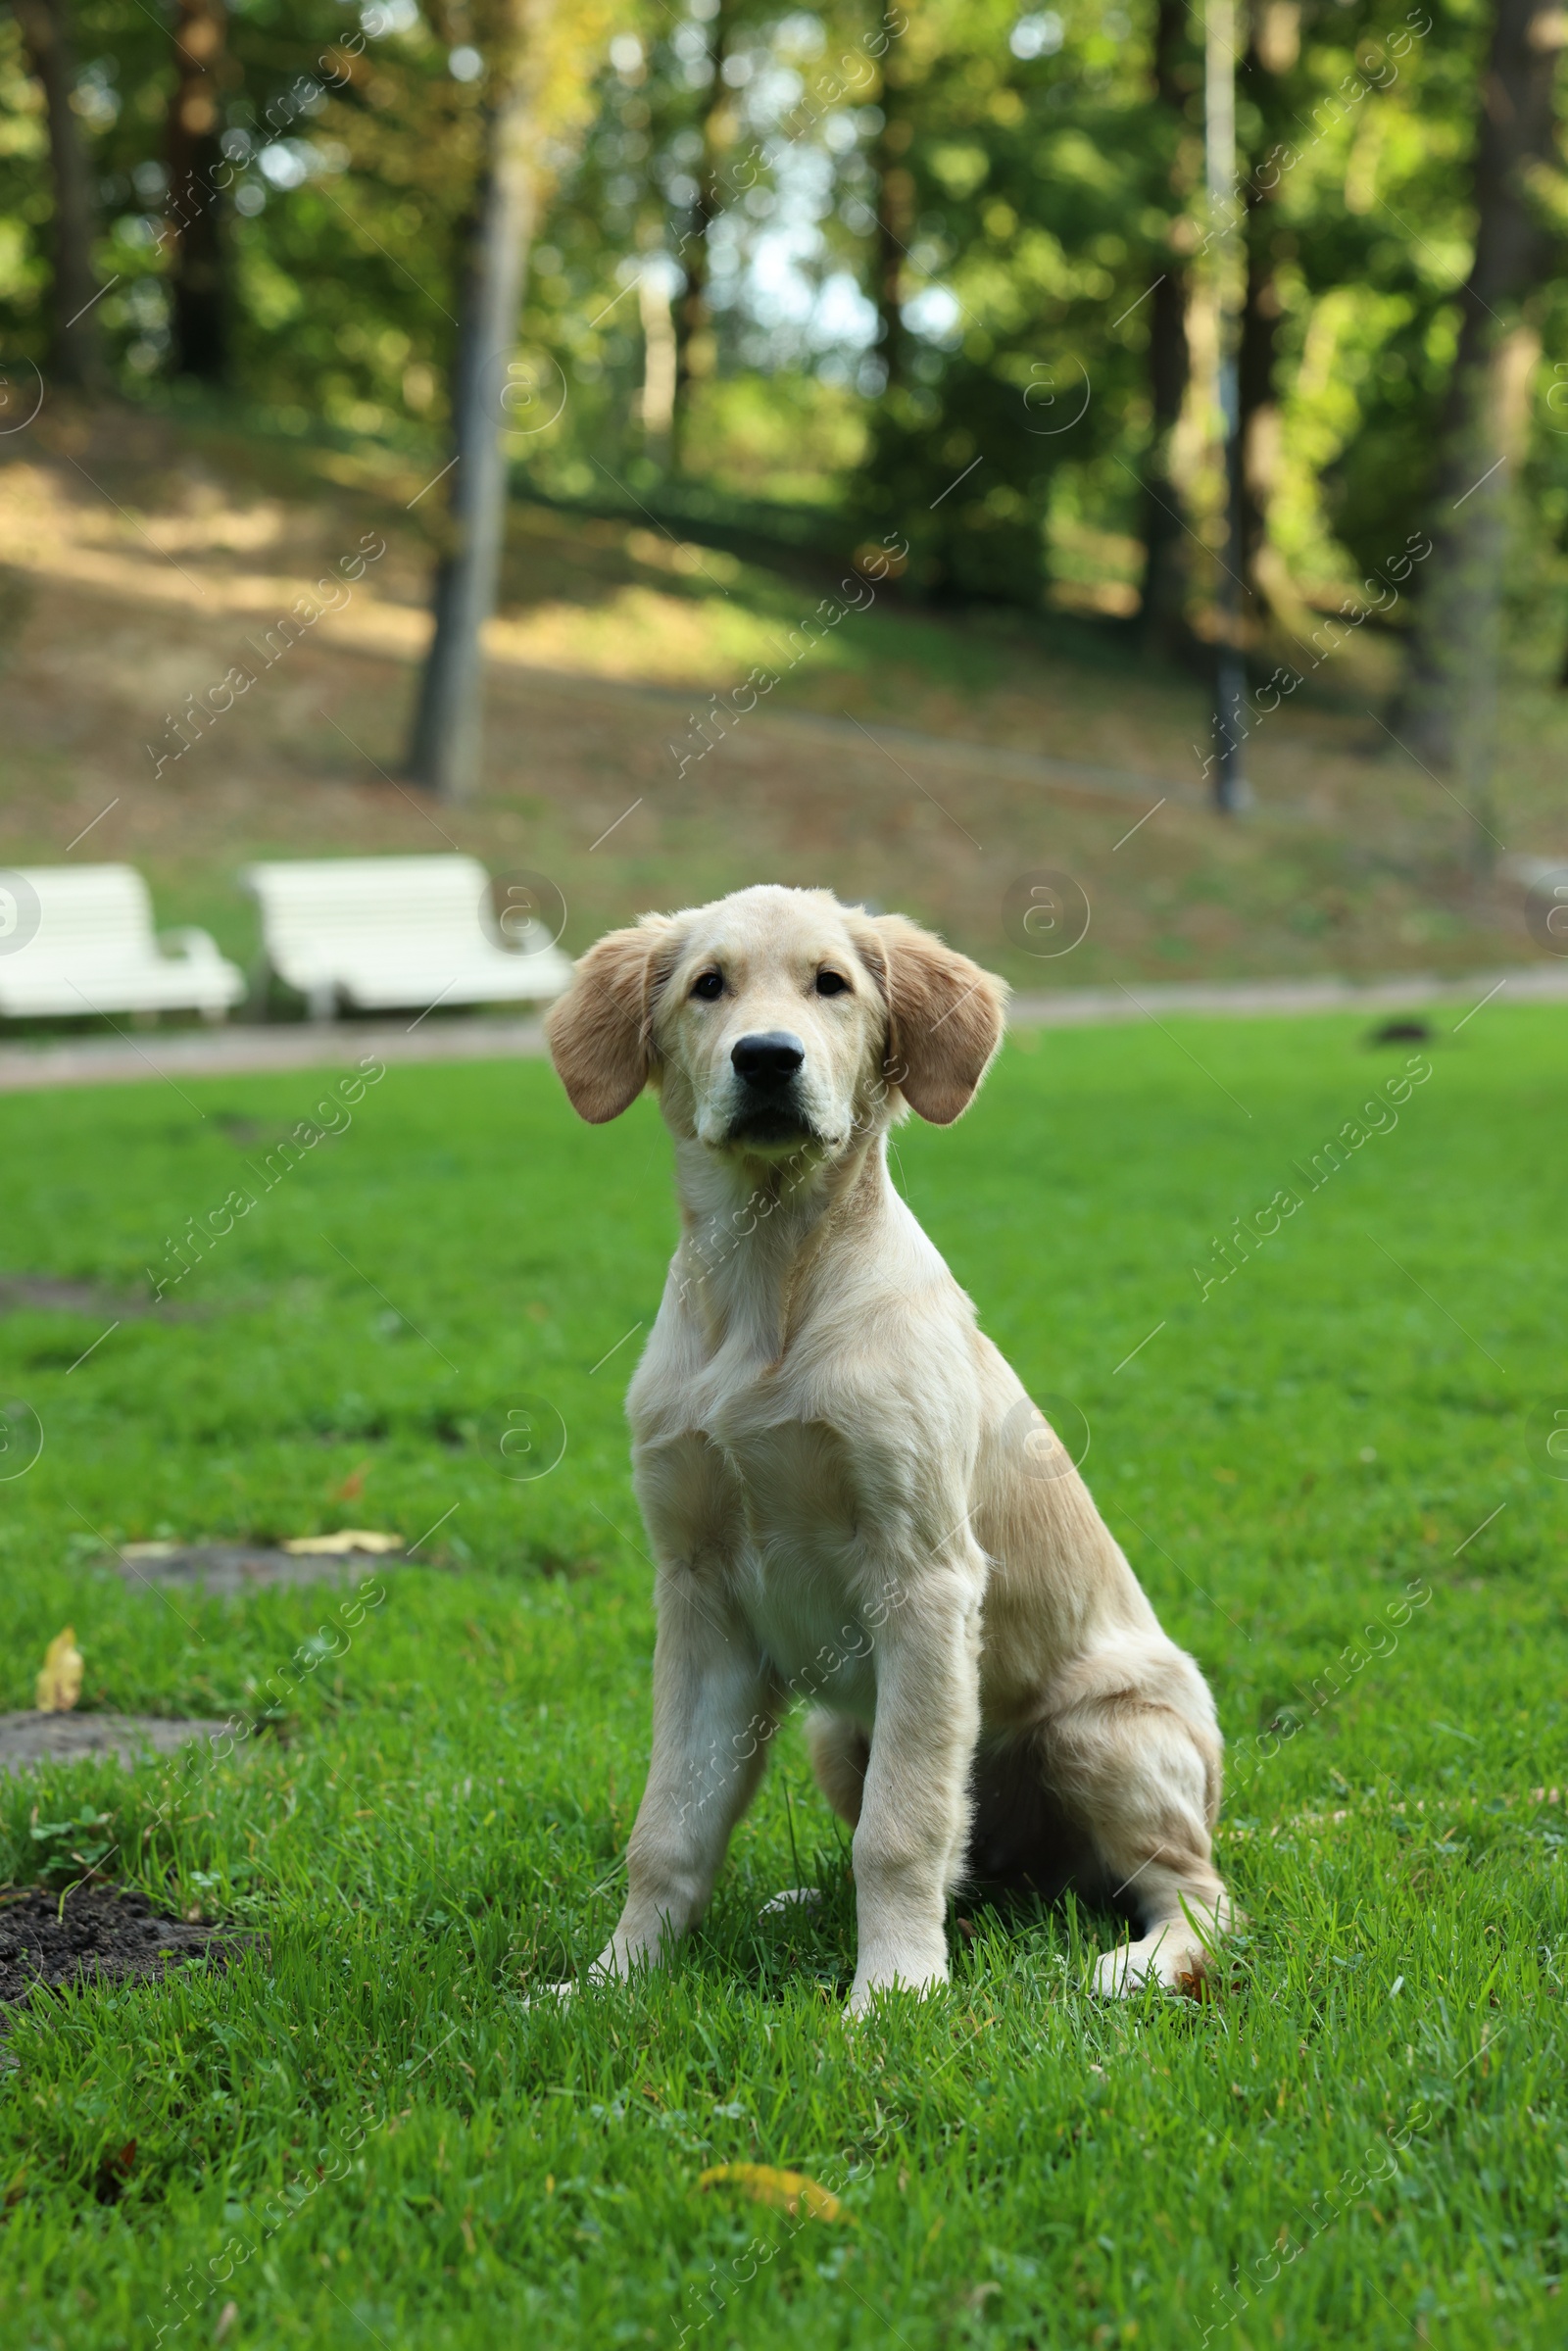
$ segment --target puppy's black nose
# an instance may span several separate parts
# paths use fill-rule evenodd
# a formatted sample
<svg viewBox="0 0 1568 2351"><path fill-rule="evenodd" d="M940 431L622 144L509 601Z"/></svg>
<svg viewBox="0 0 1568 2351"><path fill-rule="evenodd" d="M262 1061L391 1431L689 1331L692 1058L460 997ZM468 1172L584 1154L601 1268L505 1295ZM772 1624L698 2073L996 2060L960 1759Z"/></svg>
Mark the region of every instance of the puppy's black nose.
<svg viewBox="0 0 1568 2351"><path fill-rule="evenodd" d="M805 1061L805 1047L796 1036L787 1032L767 1032L743 1037L733 1046L731 1057L736 1072L747 1084L761 1091L780 1091L789 1084Z"/></svg>

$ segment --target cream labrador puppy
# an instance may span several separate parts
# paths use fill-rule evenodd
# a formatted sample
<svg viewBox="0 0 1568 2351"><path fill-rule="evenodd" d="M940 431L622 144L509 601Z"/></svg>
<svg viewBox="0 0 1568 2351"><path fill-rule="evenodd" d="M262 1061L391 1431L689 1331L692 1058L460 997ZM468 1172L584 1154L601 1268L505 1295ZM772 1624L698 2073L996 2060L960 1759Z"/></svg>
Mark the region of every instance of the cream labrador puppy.
<svg viewBox="0 0 1568 2351"><path fill-rule="evenodd" d="M658 1559L652 1764L628 1850L629 1898L594 1974L616 1977L660 1959L705 1910L735 1824L758 1785L773 1726L794 1694L816 1700L807 1731L822 1793L852 1827L859 1946L850 2011L896 1985L923 1990L946 1982L945 1898L960 1883L1055 1892L1068 1884L1128 1913L1138 1934L1098 1962L1102 1992L1200 1974L1231 1910L1210 1856L1222 1753L1211 1696L1195 1662L1169 1641L1083 1483L888 1176L887 1132L909 1111L946 1126L968 1105L1002 1040L1005 985L906 919L846 907L825 892L762 886L606 936L583 958L547 1021L553 1059L573 1106L591 1123L612 1120L652 1082L674 1141L682 1230L656 1325L628 1393L636 1491Z"/></svg>

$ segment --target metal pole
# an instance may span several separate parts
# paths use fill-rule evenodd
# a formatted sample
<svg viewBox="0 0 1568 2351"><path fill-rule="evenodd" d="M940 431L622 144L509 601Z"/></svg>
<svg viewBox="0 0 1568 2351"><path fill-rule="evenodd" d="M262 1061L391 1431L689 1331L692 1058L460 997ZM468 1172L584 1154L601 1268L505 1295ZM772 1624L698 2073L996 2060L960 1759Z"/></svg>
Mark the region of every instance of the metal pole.
<svg viewBox="0 0 1568 2351"><path fill-rule="evenodd" d="M1250 797L1241 766L1246 690L1243 627L1242 465L1238 362L1241 270L1245 269L1245 238L1236 236L1245 217L1238 199L1235 117L1235 0L1204 0L1205 102L1205 170L1217 302L1218 398L1223 433L1225 515L1217 596L1213 715L1215 808L1230 814L1247 806Z"/></svg>

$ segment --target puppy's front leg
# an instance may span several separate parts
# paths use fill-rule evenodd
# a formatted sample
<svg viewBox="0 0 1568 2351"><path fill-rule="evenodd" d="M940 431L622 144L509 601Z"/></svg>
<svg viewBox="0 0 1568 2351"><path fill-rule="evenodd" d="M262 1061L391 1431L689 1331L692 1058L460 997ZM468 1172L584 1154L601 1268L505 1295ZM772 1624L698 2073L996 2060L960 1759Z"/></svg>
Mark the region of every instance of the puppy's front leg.
<svg viewBox="0 0 1568 2351"><path fill-rule="evenodd" d="M777 1697L751 1635L710 1588L700 1590L684 1565L661 1568L658 1592L659 1622L654 1667L654 1730L650 1773L628 1847L629 1895L613 1936L593 1966L595 1975L625 1976L635 1965L657 1963L706 1909L733 1826L747 1806L761 1772L777 1716Z"/></svg>
<svg viewBox="0 0 1568 2351"><path fill-rule="evenodd" d="M968 1821L968 1776L979 1728L978 1599L959 1574L950 1577L922 1569L917 1587L876 1634L876 1711L861 1809L852 1847L858 1893L858 1955L848 2011L862 2014L875 1990L898 1984L923 1990L949 1980L944 1918L946 1891L962 1859Z"/></svg>

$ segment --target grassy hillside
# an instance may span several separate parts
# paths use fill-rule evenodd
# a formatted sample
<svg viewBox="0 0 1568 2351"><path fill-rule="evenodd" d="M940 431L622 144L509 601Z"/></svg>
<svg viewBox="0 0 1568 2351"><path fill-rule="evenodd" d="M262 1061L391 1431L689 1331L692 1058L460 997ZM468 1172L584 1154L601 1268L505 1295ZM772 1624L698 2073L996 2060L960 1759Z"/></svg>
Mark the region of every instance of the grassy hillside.
<svg viewBox="0 0 1568 2351"><path fill-rule="evenodd" d="M1515 887L1473 877L1466 810L1395 746L1376 718L1395 676L1396 642L1365 626L1257 727L1247 754L1258 807L1243 824L1222 825L1202 806L1205 696L1196 680L1142 660L1125 625L1080 616L924 609L828 560L832 530L819 516L795 553L765 546L755 526L661 522L605 480L603 513L514 505L502 613L491 630L489 759L483 795L458 811L404 791L399 760L420 650L439 493L383 448L244 435L216 421L53 407L0 458L0 533L11 642L0 804L8 858L131 857L150 875L163 921L200 920L248 962L255 926L233 877L249 857L466 848L500 871L540 873L564 906L569 950L639 907L684 904L760 878L831 883L845 895L914 911L1029 986L1082 985L1116 977L1465 969L1538 959ZM1505 699L1495 833L1509 852L1568 855L1568 702L1546 683L1522 673ZM1039 961L1009 938L1003 908L1013 881L1043 867L1070 873L1093 906L1089 934L1069 956ZM364 548L384 545L344 598L283 650L282 615ZM177 720L237 669L255 678L199 736ZM812 614L854 604L811 647L798 631ZM1317 655L1282 641L1277 657L1307 668Z"/></svg>

